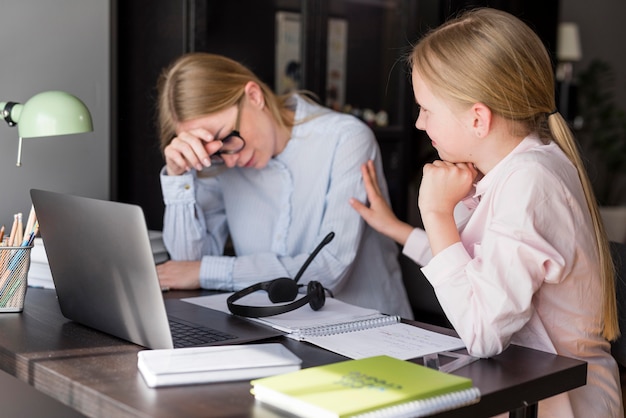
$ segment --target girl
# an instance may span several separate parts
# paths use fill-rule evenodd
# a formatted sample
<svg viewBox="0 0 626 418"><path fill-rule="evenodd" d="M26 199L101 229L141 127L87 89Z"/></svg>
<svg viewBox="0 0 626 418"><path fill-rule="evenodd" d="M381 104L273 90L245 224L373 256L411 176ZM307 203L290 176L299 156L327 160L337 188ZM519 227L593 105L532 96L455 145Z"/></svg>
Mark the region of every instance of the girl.
<svg viewBox="0 0 626 418"><path fill-rule="evenodd" d="M414 96L420 109L416 127L427 132L441 159L424 167L418 203L425 230L403 223L394 216L376 186L376 167L370 163L362 168L370 203L369 208L353 198L351 204L371 226L405 246L403 252L417 262L433 287L445 313L472 355L483 357L495 356L512 343L588 361L588 385L538 403L540 417L623 417L617 365L610 353L610 342L618 336L613 269L608 243L589 181L570 130L555 108L553 73L549 55L535 33L520 20L507 13L491 9L474 9L427 34L414 48L410 58Z"/></svg>

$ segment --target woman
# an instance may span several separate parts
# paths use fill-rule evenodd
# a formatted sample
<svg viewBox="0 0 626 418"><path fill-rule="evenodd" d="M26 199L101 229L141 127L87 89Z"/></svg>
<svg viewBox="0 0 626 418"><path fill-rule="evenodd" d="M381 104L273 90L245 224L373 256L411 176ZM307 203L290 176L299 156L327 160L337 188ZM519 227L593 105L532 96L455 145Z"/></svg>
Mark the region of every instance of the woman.
<svg viewBox="0 0 626 418"><path fill-rule="evenodd" d="M371 130L356 118L324 108L298 94L277 96L246 67L225 57L206 53L192 53L178 58L159 79L159 120L161 144L166 164L161 174L165 211L163 237L172 260L158 267L161 286L175 289L200 287L228 291L239 290L256 283L282 277L294 277L316 245L332 230L336 237L314 259L302 276L302 284L315 280L331 291L337 298L353 304L411 318L411 311L401 277L395 243L371 229L346 202L346 195L366 196L359 168L369 158L382 170L379 148ZM224 256L224 248L230 236L236 256ZM380 183L384 199L388 200L385 182Z"/></svg>
<svg viewBox="0 0 626 418"><path fill-rule="evenodd" d="M512 343L588 361L588 385L538 403L540 417L623 417L618 368L610 352L610 341L618 336L613 270L608 243L590 184L569 126L555 109L553 72L549 56L537 35L525 24L510 14L492 9L475 9L445 24L423 37L411 54L413 90L420 111L415 127L426 131L441 159L424 166L418 201L424 229L415 228L396 219L375 183L377 167L367 163L362 169L370 202L370 208L353 198L352 205L370 225L404 245L403 252L419 264L434 289L442 308L472 355L486 357L496 355Z"/></svg>

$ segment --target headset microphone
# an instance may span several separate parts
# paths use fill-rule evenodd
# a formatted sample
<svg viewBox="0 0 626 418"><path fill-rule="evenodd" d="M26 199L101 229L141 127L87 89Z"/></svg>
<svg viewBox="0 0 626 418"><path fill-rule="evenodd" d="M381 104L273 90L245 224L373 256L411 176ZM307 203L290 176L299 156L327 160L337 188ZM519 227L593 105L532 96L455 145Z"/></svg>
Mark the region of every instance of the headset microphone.
<svg viewBox="0 0 626 418"><path fill-rule="evenodd" d="M323 247L332 241L335 235L334 232L330 232L318 245L310 255L297 273L293 280L297 283L308 266L316 256Z"/></svg>
<svg viewBox="0 0 626 418"><path fill-rule="evenodd" d="M307 267L321 250L326 245L334 239L334 232L330 232L318 245L306 260L293 279L287 278L279 278L269 281L257 283L234 293L227 298L227 306L232 313L240 316L251 317L260 317L271 316L291 311L303 306L308 303L314 311L322 308L325 302L325 290L319 281L310 281L307 286L307 294L301 299L295 300L298 293L298 289L301 285L297 284ZM262 290L266 291L271 302L276 303L292 302L283 305L273 306L249 306L236 304L233 302L258 290Z"/></svg>

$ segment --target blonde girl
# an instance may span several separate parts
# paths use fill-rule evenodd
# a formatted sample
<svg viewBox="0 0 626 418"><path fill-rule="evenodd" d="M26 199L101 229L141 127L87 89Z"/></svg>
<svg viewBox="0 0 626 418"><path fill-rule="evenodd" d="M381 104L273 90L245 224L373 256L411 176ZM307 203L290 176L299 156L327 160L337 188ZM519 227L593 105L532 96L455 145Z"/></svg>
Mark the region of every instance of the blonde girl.
<svg viewBox="0 0 626 418"><path fill-rule="evenodd" d="M370 225L404 245L403 252L421 265L446 314L472 355L483 357L495 356L512 343L588 361L588 385L538 403L540 417L622 417L623 413L617 365L610 353L610 341L618 337L613 270L608 244L591 187L570 129L555 107L553 72L549 56L538 36L518 18L498 10L483 8L470 11L430 32L414 48L410 58L414 96L420 111L415 127L426 132L441 159L425 165L417 202L425 229L414 228L398 220L380 198L374 182L377 170L370 164L362 168L370 203L369 208L354 198L351 203Z"/></svg>

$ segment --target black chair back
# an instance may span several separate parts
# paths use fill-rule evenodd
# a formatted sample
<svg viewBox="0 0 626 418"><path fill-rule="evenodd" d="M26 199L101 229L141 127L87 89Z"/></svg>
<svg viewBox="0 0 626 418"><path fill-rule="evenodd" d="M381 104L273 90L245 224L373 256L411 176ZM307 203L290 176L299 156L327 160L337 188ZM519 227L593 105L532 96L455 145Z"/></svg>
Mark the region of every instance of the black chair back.
<svg viewBox="0 0 626 418"><path fill-rule="evenodd" d="M616 271L615 278L617 303L619 326L621 333L620 337L612 343L612 353L617 362L622 366L626 367L626 244L615 242L611 242L611 252Z"/></svg>

